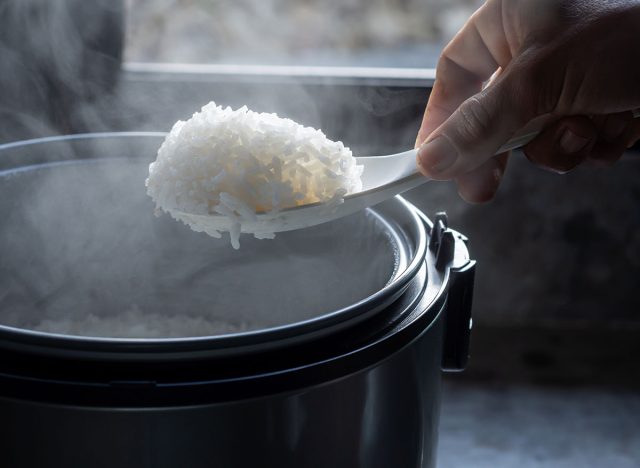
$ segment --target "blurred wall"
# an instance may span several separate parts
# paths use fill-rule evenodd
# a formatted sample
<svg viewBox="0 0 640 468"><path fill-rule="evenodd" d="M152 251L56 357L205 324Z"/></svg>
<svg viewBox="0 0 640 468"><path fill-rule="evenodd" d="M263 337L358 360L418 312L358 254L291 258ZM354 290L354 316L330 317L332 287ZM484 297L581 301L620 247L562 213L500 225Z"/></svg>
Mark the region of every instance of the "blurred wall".
<svg viewBox="0 0 640 468"><path fill-rule="evenodd" d="M432 66L425 62L420 49L426 45L440 46L451 38L472 12L481 4L481 0L199 0L127 0L127 37L126 60L149 62L246 63L288 63L333 64L365 60L385 62L388 67L401 60L404 66ZM411 57L403 57L407 50L411 51Z"/></svg>

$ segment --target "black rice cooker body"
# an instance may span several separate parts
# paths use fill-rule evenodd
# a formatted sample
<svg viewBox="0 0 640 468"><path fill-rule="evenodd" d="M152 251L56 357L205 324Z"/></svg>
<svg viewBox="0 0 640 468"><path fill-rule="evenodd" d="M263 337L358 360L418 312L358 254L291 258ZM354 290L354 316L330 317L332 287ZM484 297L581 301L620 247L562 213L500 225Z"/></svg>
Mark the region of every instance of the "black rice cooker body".
<svg viewBox="0 0 640 468"><path fill-rule="evenodd" d="M365 320L335 325L329 333L317 329L301 336L276 335L264 341L249 337L229 347L205 340L174 340L168 344L141 340L137 342L47 338L0 327L0 452L6 467L228 467L434 467L439 416L441 371L464 369L468 354L471 301L475 263L469 256L464 236L448 228L445 215L438 215L432 222L401 198L392 201L422 223L422 253L411 276L395 295L365 305L374 312Z"/></svg>

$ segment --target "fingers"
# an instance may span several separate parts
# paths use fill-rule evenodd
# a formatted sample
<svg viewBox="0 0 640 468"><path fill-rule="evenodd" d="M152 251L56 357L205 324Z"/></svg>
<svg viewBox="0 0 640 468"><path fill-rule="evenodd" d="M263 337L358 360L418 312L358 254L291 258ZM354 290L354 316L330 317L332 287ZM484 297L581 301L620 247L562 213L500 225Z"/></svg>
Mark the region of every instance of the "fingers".
<svg viewBox="0 0 640 468"><path fill-rule="evenodd" d="M537 165L561 173L565 173L573 169L586 160L597 161L601 164L612 164L622 155L626 146L632 144L640 139L640 121L632 119L629 112L591 118L584 116L574 116L561 119L546 127L541 134L524 148L526 156ZM473 203L485 203L495 196L505 171L509 155L505 153L488 160L475 169L455 178L459 193L464 200Z"/></svg>
<svg viewBox="0 0 640 468"><path fill-rule="evenodd" d="M589 118L585 116L574 116L561 119L549 125L531 142L524 147L524 153L529 160L539 166L560 173L565 173L571 170L588 158L596 141L598 132L596 124Z"/></svg>
<svg viewBox="0 0 640 468"><path fill-rule="evenodd" d="M627 146L640 139L640 121L632 118L631 113L626 112L603 116L590 117L584 116L574 116L563 118L547 126L536 139L524 147L525 154L534 164L559 173L566 173L587 160L609 165L618 160ZM508 159L508 153L503 153L484 162L478 167L455 178L460 196L470 203L485 203L495 196L505 171Z"/></svg>
<svg viewBox="0 0 640 468"><path fill-rule="evenodd" d="M508 153L504 153L487 161L479 167L472 171L461 175L455 179L458 186L458 191L461 197L465 200L472 203L483 203L492 199L497 191L505 171L508 159Z"/></svg>
<svg viewBox="0 0 640 468"><path fill-rule="evenodd" d="M527 145L524 149L526 156L536 165L561 173L566 173L586 161L602 166L608 166L616 162L623 154L628 145L640 137L640 123L633 119L630 111L602 116L589 117L583 116L572 116L563 118L546 127L537 138Z"/></svg>
<svg viewBox="0 0 640 468"><path fill-rule="evenodd" d="M627 136L629 129L633 128L633 117L631 112L625 112L607 115L603 117L599 126L599 131L598 138L589 156L589 160L597 165L606 167L611 165L618 161L627 148L629 141Z"/></svg>
<svg viewBox="0 0 640 468"><path fill-rule="evenodd" d="M531 80L526 79L527 71L525 66L515 64L500 75L492 85L463 102L442 125L429 136L426 143L422 145L418 153L418 168L424 175L437 180L447 180L475 169L494 156L504 142L508 141L516 132L537 115L528 98L533 94L525 88Z"/></svg>
<svg viewBox="0 0 640 468"><path fill-rule="evenodd" d="M490 1L482 6L470 19L444 50L436 68L436 78L416 141L416 147L423 143L430 134L436 129L467 99L481 90L483 83L489 79L498 68L506 66L512 58L509 46L503 32L500 2Z"/></svg>

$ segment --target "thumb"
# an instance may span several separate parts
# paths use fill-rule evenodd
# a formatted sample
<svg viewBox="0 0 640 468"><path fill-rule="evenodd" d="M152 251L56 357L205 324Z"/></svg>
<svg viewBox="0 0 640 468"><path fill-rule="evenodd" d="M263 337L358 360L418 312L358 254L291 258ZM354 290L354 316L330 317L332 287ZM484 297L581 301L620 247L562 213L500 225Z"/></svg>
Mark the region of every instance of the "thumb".
<svg viewBox="0 0 640 468"><path fill-rule="evenodd" d="M438 180L448 180L475 169L494 156L500 147L537 114L533 99L523 99L523 96L532 97L524 84L530 80L520 80L521 72L512 69L482 91L463 102L440 127L433 132L419 149L417 161L419 170L426 176Z"/></svg>

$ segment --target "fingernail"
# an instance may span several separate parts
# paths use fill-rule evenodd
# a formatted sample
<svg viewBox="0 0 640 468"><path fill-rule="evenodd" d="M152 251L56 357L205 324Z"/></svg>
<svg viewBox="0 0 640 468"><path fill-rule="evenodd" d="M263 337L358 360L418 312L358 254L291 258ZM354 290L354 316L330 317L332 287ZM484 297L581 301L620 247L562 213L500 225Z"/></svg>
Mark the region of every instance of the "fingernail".
<svg viewBox="0 0 640 468"><path fill-rule="evenodd" d="M627 124L626 120L618 116L609 116L605 122L602 132L603 137L609 142L613 142L618 139L622 135L626 128Z"/></svg>
<svg viewBox="0 0 640 468"><path fill-rule="evenodd" d="M563 133L560 140L560 145L564 152L570 154L576 153L585 147L589 142L589 138L585 138L576 134L567 128Z"/></svg>
<svg viewBox="0 0 640 468"><path fill-rule="evenodd" d="M418 162L427 172L435 174L440 173L444 171L453 165L457 158L457 152L445 137L436 137L436 138L424 144L418 152Z"/></svg>

